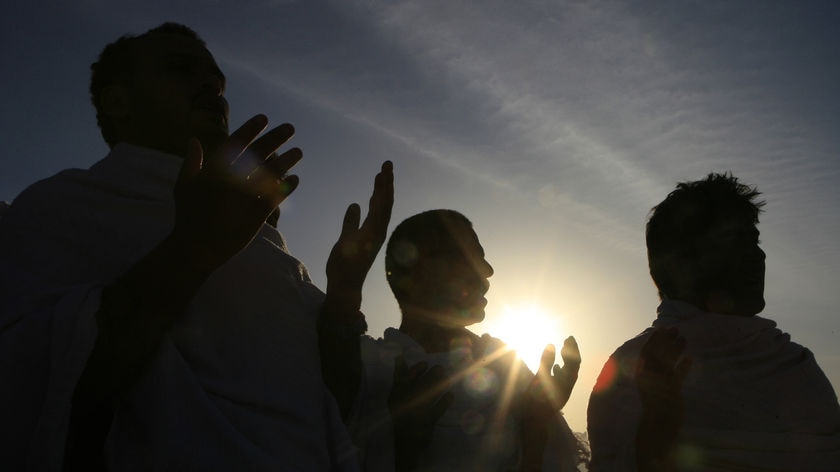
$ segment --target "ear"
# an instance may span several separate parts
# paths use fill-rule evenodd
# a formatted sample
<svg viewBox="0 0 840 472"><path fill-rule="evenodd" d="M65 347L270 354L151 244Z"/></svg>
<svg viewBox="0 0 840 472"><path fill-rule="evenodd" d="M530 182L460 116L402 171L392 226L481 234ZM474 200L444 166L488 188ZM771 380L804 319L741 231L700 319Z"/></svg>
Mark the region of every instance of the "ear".
<svg viewBox="0 0 840 472"><path fill-rule="evenodd" d="M667 294L668 298L679 299L685 301L694 300L698 288L697 283L703 275L695 260L677 254L669 253L660 255L650 263L651 274L656 282L660 292Z"/></svg>
<svg viewBox="0 0 840 472"><path fill-rule="evenodd" d="M102 92L101 99L102 112L111 119L118 120L126 118L130 112L130 97L128 88L124 85L114 85L106 87Z"/></svg>

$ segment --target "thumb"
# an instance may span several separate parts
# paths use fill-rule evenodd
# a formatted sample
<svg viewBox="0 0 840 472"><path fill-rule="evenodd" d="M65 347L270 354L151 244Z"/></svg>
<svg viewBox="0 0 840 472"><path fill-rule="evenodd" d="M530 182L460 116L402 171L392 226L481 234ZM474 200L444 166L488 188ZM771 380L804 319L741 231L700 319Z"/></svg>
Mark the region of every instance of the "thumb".
<svg viewBox="0 0 840 472"><path fill-rule="evenodd" d="M201 171L203 160L203 150L200 141L194 137L190 139L187 147L187 151L178 176L178 181L188 180L193 178Z"/></svg>
<svg viewBox="0 0 840 472"><path fill-rule="evenodd" d="M360 206L356 203L349 205L345 213L341 230L340 239L349 236L351 233L359 228L360 216Z"/></svg>
<svg viewBox="0 0 840 472"><path fill-rule="evenodd" d="M556 356L556 347L552 344L548 344L545 348L542 354L539 368L537 372L537 376L550 376L552 367L554 363Z"/></svg>

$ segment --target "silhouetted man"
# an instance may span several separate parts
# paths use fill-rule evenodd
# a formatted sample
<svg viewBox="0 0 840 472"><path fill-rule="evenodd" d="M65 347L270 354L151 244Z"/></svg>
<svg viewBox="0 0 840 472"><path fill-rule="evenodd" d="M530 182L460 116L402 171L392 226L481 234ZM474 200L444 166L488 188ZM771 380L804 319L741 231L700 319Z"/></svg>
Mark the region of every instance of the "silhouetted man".
<svg viewBox="0 0 840 472"><path fill-rule="evenodd" d="M573 338L568 338L562 351L565 367L554 366L554 349L546 349L537 377L499 340L488 335L478 336L466 328L484 319L489 277L494 273L469 219L452 210L432 210L410 217L395 227L387 245L385 262L388 281L400 307L402 319L399 329L389 328L381 340L363 339L364 378L355 432L367 470L387 470L396 455L397 470L472 471L540 470L544 463L553 467L545 470L576 470L577 442L560 414L577 378L581 355ZM430 380L423 395L421 372L428 367L439 370L448 387L436 389Z"/></svg>
<svg viewBox="0 0 840 472"><path fill-rule="evenodd" d="M91 93L102 135L112 151L88 170L70 169L31 186L15 199L0 221L0 432L0 468L7 470L109 469L118 470L355 470L356 462L334 400L324 386L318 347L318 319L334 333L362 334L365 322L358 312L363 280L384 239L393 197L391 164L386 162L376 180L369 214L361 228L358 204L348 209L341 235L328 265L329 288L326 296L311 283L305 267L289 254L281 234L265 220L297 186L297 178L286 173L303 155L296 147L277 155L274 151L292 137L293 127L286 123L261 134L269 121L264 115L255 116L229 136L224 75L197 34L182 25L168 23L139 36L125 36L105 48L92 68Z"/></svg>
<svg viewBox="0 0 840 472"><path fill-rule="evenodd" d="M809 350L793 342L770 320L757 316L764 308L765 254L759 246L758 217L763 202L756 201L759 192L727 174L711 174L702 180L682 183L653 209L646 232L650 272L662 300L652 327L619 348L604 365L589 402L588 425L593 471L636 470L636 433L655 430L656 423L648 418L640 425L640 415L644 410L634 375L640 351L655 328L677 328L684 339L685 353L692 361L682 388L682 430L674 446L674 464L678 470L840 470L840 410L834 391Z"/></svg>

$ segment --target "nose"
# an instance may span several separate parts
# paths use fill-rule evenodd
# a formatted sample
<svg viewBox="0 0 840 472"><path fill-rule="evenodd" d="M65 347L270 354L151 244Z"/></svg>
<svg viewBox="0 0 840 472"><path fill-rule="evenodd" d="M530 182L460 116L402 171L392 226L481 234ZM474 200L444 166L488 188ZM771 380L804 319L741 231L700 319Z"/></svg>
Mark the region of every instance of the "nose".
<svg viewBox="0 0 840 472"><path fill-rule="evenodd" d="M494 270L492 266L486 260L482 260L481 266L482 276L487 278L491 277L494 273Z"/></svg>

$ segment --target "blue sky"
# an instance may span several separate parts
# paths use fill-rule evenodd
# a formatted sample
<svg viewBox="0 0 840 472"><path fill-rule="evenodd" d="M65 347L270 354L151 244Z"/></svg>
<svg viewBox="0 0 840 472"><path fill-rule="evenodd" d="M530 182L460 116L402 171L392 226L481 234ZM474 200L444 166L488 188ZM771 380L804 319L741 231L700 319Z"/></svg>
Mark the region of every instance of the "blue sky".
<svg viewBox="0 0 840 472"><path fill-rule="evenodd" d="M0 199L10 200L28 184L66 167L86 167L106 154L87 94L89 67L103 46L126 32L140 33L167 20L188 24L202 35L226 74L234 127L256 113L266 113L273 123L292 122L298 131L293 143L304 149L304 160L295 168L302 185L284 205L280 226L293 253L306 263L318 285L325 286L323 267L348 202L366 202L375 172L386 158L395 162L396 198L392 226L413 213L432 208L454 208L471 218L496 273L491 280L487 321L474 329L506 339L506 333L493 331L499 320L532 305L558 321L550 333L534 328L535 345L576 335L584 355L583 373L565 414L576 431L585 429L585 405L598 370L614 348L646 327L652 321L658 297L647 273L643 233L646 214L681 180L700 178L710 171L729 171L762 190L768 203L759 228L767 258L767 315L813 352L836 388L840 381L840 318L836 313L840 275L840 132L840 8L831 2L758 1L600 2L531 0L433 1L117 1L83 0L71 2L17 2L5 6L0 25L3 100L0 115L3 143ZM380 258L370 275L363 304L374 335L399 322L399 314L386 285Z"/></svg>

